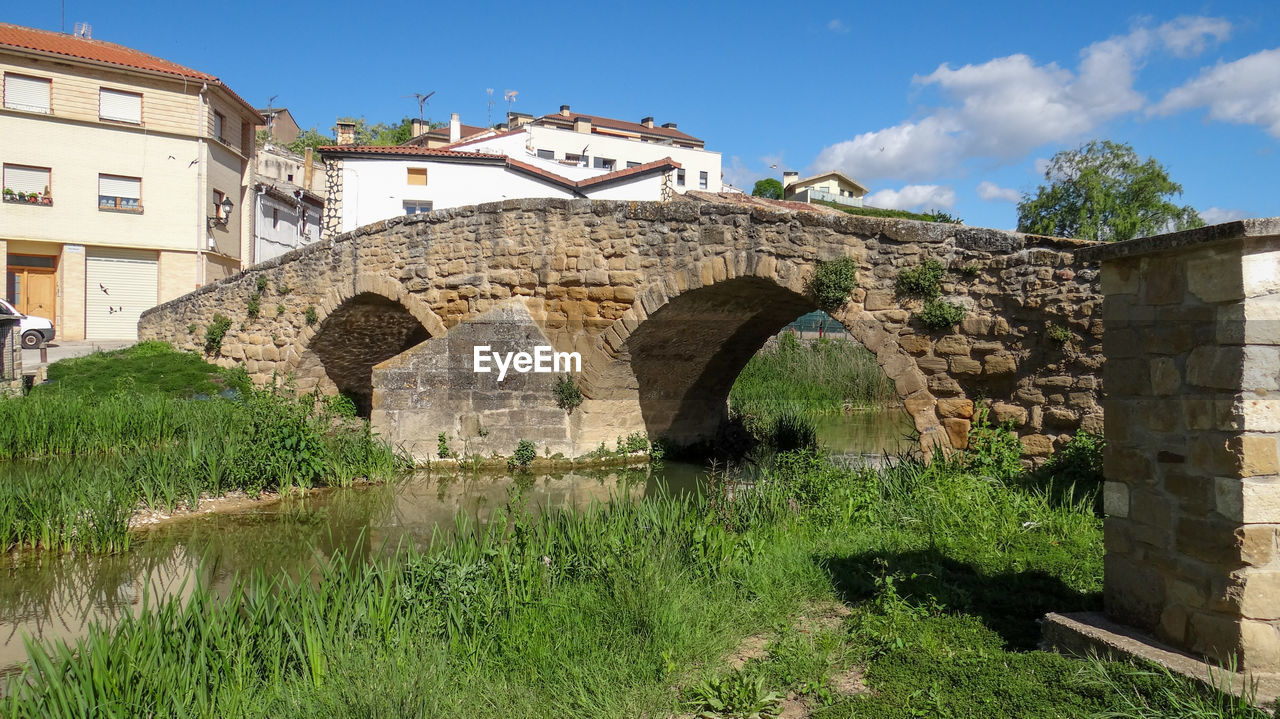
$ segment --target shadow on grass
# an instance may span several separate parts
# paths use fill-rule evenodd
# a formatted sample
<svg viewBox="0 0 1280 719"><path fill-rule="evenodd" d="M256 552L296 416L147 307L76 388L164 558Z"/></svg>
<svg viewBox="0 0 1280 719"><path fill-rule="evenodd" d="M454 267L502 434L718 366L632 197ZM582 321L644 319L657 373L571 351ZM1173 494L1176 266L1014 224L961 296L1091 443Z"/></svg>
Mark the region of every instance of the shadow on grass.
<svg viewBox="0 0 1280 719"><path fill-rule="evenodd" d="M874 552L844 557L820 558L841 598L847 603L860 603L874 599L880 589L876 580L888 576L894 576L894 589L900 597L913 604L926 604L932 598L945 611L974 615L1001 637L1010 649L1035 649L1040 637L1039 619L1046 613L1100 610L1102 605L1101 593L1086 593L1070 588L1054 576L1038 570L992 573L946 556L934 549L899 553Z"/></svg>

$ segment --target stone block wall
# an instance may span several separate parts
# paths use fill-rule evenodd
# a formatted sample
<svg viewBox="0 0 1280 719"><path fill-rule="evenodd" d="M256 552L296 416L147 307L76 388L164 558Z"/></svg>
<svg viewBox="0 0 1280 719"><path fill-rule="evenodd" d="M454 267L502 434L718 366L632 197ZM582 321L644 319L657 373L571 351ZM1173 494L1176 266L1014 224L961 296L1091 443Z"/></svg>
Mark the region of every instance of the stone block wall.
<svg viewBox="0 0 1280 719"><path fill-rule="evenodd" d="M1039 461L1078 429L1100 430L1101 317L1096 263L1076 256L1089 243L953 225L684 200L650 203L544 199L508 201L386 220L286 254L148 311L139 323L140 336L198 350L216 312L233 320L217 361L244 366L259 383L291 374L300 390L348 391L376 406L373 368L425 338L439 339L514 299L522 304L553 347L582 353L584 403L569 421L574 447L589 449L636 430L679 442L705 438L723 413L733 378L765 338L814 305L805 288L818 262L847 256L857 262L859 288L835 316L876 356L914 420L925 447L964 447L977 402L989 404L993 420L1014 426L1030 460ZM965 307L965 320L944 331L928 331L914 317L924 303L894 291L897 275L931 258L949 268L941 286L944 299ZM1065 344L1050 337L1054 327L1068 333ZM258 293L259 314L247 314L253 294Z"/></svg>
<svg viewBox="0 0 1280 719"><path fill-rule="evenodd" d="M1102 264L1105 373L1105 477L1106 611L1117 619L1155 633L1159 638L1218 662L1237 661L1242 669L1280 671L1280 313L1280 221L1251 220L1089 250Z"/></svg>

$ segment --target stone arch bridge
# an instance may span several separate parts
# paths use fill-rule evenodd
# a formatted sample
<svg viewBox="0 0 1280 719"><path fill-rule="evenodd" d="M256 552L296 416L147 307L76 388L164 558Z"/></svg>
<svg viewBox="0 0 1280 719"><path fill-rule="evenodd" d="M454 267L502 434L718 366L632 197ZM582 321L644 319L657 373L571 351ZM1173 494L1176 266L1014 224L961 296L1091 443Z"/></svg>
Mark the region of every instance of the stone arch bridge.
<svg viewBox="0 0 1280 719"><path fill-rule="evenodd" d="M816 306L805 289L817 262L849 256L857 263L859 287L834 317L877 357L911 415L925 450L964 446L977 402L989 405L993 421L1013 423L1030 458L1044 457L1079 427L1100 432L1101 306L1097 264L1077 259L1075 250L1090 243L961 226L794 210L772 205L682 200L660 203L571 200L516 200L386 220L285 255L143 313L139 336L200 351L208 325L219 312L233 320L221 346L219 363L242 365L258 383L292 374L299 389L350 393L369 414L375 428L421 460L433 456L442 431L457 452L508 455L520 438L535 440L540 452L577 456L635 430L681 444L710 440L726 417L728 392L739 371L769 336ZM582 355L581 406L569 413L556 405L551 374L476 374L472 366L475 345L506 353L545 345ZM895 294L896 276L930 257L947 267L942 296L966 309L964 320L948 331L927 332L914 317L923 302Z"/></svg>

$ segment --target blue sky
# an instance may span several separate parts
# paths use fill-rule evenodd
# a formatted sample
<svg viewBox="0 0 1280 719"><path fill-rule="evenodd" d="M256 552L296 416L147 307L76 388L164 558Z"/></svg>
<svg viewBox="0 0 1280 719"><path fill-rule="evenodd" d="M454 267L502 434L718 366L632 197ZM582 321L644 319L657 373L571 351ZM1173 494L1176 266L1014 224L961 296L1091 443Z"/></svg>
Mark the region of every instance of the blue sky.
<svg viewBox="0 0 1280 719"><path fill-rule="evenodd" d="M438 120L460 111L465 123L484 124L492 87L494 122L505 118L504 90L519 91L512 109L542 115L568 102L578 111L635 120L648 115L705 139L708 147L723 153L726 178L749 190L754 180L789 168L805 173L838 168L871 188L875 205L946 208L974 226L1013 227L1017 192L1035 190L1044 158L1093 137L1123 141L1160 160L1186 189L1182 199L1213 220L1280 214L1280 4L1272 0L1144 3L1120 2L1027 3L667 3L372 4L327 2L224 3L96 2L66 0L66 23L91 22L95 38L122 43L219 76L257 106L274 96L304 125L328 130L339 114L391 121L418 112L410 93L434 91L425 115ZM61 2L36 0L6 6L0 20L56 30L61 25Z"/></svg>

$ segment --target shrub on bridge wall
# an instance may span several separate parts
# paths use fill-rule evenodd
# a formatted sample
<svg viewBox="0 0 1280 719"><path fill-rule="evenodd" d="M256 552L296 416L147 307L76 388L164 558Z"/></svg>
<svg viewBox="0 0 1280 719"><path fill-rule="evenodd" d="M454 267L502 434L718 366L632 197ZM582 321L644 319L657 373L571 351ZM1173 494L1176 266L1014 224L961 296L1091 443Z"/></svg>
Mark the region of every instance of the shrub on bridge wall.
<svg viewBox="0 0 1280 719"><path fill-rule="evenodd" d="M941 281L945 271L944 266L937 260L930 258L916 267L900 271L896 280L896 289L899 294L929 300L935 299L941 295Z"/></svg>
<svg viewBox="0 0 1280 719"><path fill-rule="evenodd" d="M553 388L553 392L556 398L557 406L571 414L573 410L583 402L583 395L570 374L557 378Z"/></svg>
<svg viewBox="0 0 1280 719"><path fill-rule="evenodd" d="M844 305L857 285L857 265L850 257L844 257L831 261L817 261L813 276L809 281L807 289L821 309L831 312Z"/></svg>
<svg viewBox="0 0 1280 719"><path fill-rule="evenodd" d="M220 351L224 338L232 323L230 318L220 313L216 313L210 325L205 329L205 353L208 355L217 355Z"/></svg>
<svg viewBox="0 0 1280 719"><path fill-rule="evenodd" d="M524 469L528 468L537 455L536 448L533 442L526 439L520 439L512 456L508 458L507 465L509 470Z"/></svg>
<svg viewBox="0 0 1280 719"><path fill-rule="evenodd" d="M308 306L305 310L304 314L306 323L309 325L315 325L318 321L318 316L314 306Z"/></svg>
<svg viewBox="0 0 1280 719"><path fill-rule="evenodd" d="M965 311L961 306L939 299L930 299L925 304L923 308L916 316L921 325L929 331L937 331L949 328L959 323L965 317Z"/></svg>

